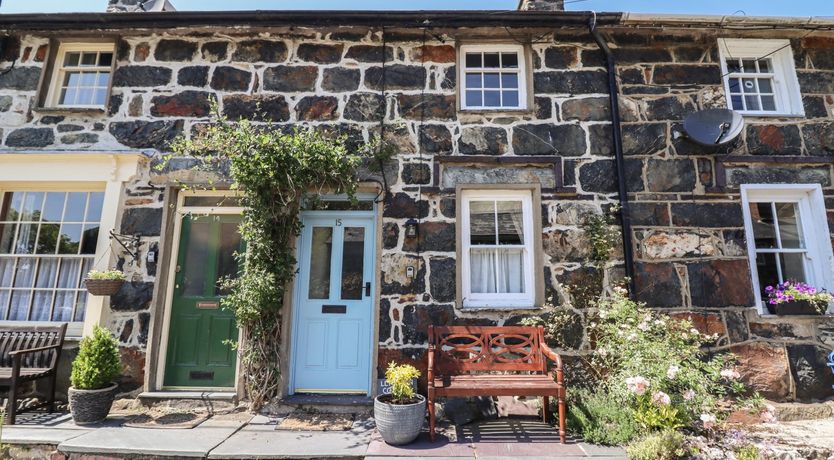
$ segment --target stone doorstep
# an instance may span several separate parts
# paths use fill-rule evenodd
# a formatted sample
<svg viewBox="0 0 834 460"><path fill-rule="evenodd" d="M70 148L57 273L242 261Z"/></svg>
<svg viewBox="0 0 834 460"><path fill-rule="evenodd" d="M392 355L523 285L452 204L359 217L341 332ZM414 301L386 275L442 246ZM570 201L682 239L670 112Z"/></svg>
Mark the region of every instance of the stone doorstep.
<svg viewBox="0 0 834 460"><path fill-rule="evenodd" d="M808 420L824 419L834 417L834 401L827 401L816 403L771 403L776 409L775 413L777 420L784 422Z"/></svg>
<svg viewBox="0 0 834 460"><path fill-rule="evenodd" d="M233 409L237 406L237 394L233 392L183 391L154 391L140 393L137 398L142 405L149 407L159 406L180 409L210 409L214 411Z"/></svg>
<svg viewBox="0 0 834 460"><path fill-rule="evenodd" d="M359 414L371 412L373 407L373 398L367 396L351 395L302 394L298 394L286 397L280 401L265 408L264 412L276 415L286 415L295 410L302 410L312 412L318 412L342 414Z"/></svg>

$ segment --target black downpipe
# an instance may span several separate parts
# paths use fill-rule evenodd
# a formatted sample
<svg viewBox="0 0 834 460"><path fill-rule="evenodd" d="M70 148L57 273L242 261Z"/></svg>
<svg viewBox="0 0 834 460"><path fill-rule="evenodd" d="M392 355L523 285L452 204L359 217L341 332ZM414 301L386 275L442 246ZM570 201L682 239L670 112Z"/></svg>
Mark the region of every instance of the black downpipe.
<svg viewBox="0 0 834 460"><path fill-rule="evenodd" d="M589 30L600 50L604 53L607 68L611 118L612 124L612 134L615 156L621 219L621 230L624 253L625 275L628 280L629 297L634 298L635 294L635 285L632 246L632 236L629 204L627 192L626 181L618 98L618 89L615 60L608 46L596 28L596 20L593 16L589 21Z"/></svg>

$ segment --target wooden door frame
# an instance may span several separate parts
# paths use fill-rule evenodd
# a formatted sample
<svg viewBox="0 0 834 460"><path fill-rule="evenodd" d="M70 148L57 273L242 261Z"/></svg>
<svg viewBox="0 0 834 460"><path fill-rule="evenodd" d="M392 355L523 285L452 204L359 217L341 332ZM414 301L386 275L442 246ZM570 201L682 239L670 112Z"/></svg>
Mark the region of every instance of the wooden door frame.
<svg viewBox="0 0 834 460"><path fill-rule="evenodd" d="M376 390L374 382L378 349L378 344L375 339L378 335L379 309L378 307L381 293L381 283L379 275L379 261L382 249L381 242L380 219L381 208L374 200L377 194L367 193L358 193L358 198L363 201L373 201L373 209L368 211L306 211L307 214L324 216L339 213L350 213L354 216L368 218L371 222L374 233L372 240L374 245L372 257L373 289L369 330L370 338L368 381L368 396L373 396ZM285 368L285 374L287 378L282 386L285 394L290 395L295 392L295 369L297 329L299 316L296 311L301 301L300 277L296 275L292 283L292 292L289 297L290 312L288 326L289 337L285 342L287 351L284 360L287 364ZM343 201L348 199L342 195L326 195L321 198L328 201ZM298 254L302 246L299 236L295 245L297 267L300 271L300 258Z"/></svg>
<svg viewBox="0 0 834 460"><path fill-rule="evenodd" d="M165 387L164 382L170 327L170 320L175 282L176 268L179 257L180 243L182 228L182 216L187 213L214 215L240 215L243 211L243 207L188 207L184 206L185 197L204 196L234 196L235 192L225 190L195 191L180 191L177 197L175 210L173 214L174 222L168 261L165 275L168 281L165 290L164 305L158 345L156 354L157 358L155 377L155 388L161 390L169 389L193 391L200 390L221 391L225 390L239 392L240 386L240 360L236 358L235 371L235 387Z"/></svg>

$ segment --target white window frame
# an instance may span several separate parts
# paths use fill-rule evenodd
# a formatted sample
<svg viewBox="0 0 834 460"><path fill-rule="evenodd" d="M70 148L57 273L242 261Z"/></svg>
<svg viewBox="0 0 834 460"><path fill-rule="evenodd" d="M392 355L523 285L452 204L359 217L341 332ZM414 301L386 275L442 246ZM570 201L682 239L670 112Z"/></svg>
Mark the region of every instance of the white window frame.
<svg viewBox="0 0 834 460"><path fill-rule="evenodd" d="M109 103L110 96L115 68L116 57L115 44L111 42L61 42L54 57L52 74L49 80L49 85L46 100L46 107L57 109L105 109ZM109 52L113 53L110 68L97 66L87 68L90 70L95 70L99 71L106 70L110 72L107 93L103 104L60 104L60 99L62 82L67 71L64 67L65 55L70 52Z"/></svg>
<svg viewBox="0 0 834 460"><path fill-rule="evenodd" d="M743 115L765 117L804 116L804 107L794 63L794 57L789 40L775 39L728 39L720 38L718 40L722 78L728 108L731 108L729 78L748 78L759 74L730 73L726 63L726 59L759 59L765 57L771 61L773 68L771 73L773 81L776 111L756 110L736 110Z"/></svg>
<svg viewBox="0 0 834 460"><path fill-rule="evenodd" d="M464 308L503 308L514 309L535 307L536 289L534 271L534 244L532 194L531 190L468 190L461 190L461 265L462 303ZM470 243L470 201L494 200L521 201L523 214L523 233L524 293L498 293L494 294L476 293L471 293L471 262L470 251L473 246ZM478 245L474 247L484 247Z"/></svg>
<svg viewBox="0 0 834 460"><path fill-rule="evenodd" d="M808 282L817 288L822 288L834 293L834 257L822 189L819 184L745 184L740 186L742 202L748 258L757 308L760 314L768 314L762 297L756 263L756 252L751 215L749 205L756 202L797 202L800 213L800 223L807 248L805 264Z"/></svg>
<svg viewBox="0 0 834 460"><path fill-rule="evenodd" d="M511 44L484 44L480 45L460 45L458 53L459 108L464 111L480 111L484 112L507 111L519 111L528 109L528 62L524 46ZM519 105L514 107L500 106L468 106L466 102L466 80L465 76L467 71L466 62L466 56L467 52L481 52L516 53L518 57L518 68L517 72L519 85ZM507 69L499 68L494 70L503 73L511 73ZM483 72L485 68L479 68L478 72Z"/></svg>

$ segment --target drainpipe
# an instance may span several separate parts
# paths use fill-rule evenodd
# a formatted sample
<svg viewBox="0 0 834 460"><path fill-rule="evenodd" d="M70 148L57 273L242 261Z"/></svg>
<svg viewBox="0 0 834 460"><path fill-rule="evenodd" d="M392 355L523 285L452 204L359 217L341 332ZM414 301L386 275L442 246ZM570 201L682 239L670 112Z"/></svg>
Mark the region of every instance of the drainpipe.
<svg viewBox="0 0 834 460"><path fill-rule="evenodd" d="M607 69L612 129L612 136L615 158L621 219L622 242L624 251L625 275L628 279L629 296L634 299L635 293L635 287L632 246L632 236L629 205L626 184L625 169L618 99L618 88L616 70L616 63L610 49L596 28L596 14L589 21L589 31L599 48L604 53Z"/></svg>

